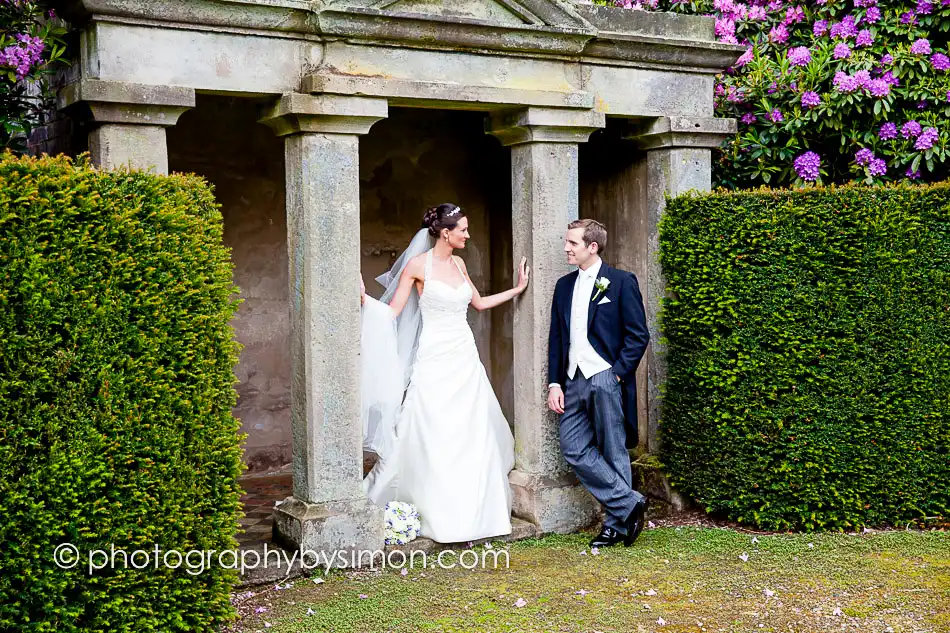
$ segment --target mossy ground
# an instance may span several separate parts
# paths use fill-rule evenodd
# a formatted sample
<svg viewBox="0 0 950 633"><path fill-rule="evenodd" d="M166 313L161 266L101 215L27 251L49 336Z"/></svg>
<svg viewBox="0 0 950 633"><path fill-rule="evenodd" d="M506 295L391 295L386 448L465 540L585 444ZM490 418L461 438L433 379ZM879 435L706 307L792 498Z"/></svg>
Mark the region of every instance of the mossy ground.
<svg viewBox="0 0 950 633"><path fill-rule="evenodd" d="M272 586L237 595L241 617L235 625L235 632L401 632L430 631L466 632L703 632L785 631L926 632L950 632L950 532L893 531L858 535L840 534L756 535L728 529L680 527L645 530L634 547L601 549L595 556L585 545L591 535L552 536L507 545L511 566L494 569L413 569L403 576L399 570L318 573L279 590Z"/></svg>

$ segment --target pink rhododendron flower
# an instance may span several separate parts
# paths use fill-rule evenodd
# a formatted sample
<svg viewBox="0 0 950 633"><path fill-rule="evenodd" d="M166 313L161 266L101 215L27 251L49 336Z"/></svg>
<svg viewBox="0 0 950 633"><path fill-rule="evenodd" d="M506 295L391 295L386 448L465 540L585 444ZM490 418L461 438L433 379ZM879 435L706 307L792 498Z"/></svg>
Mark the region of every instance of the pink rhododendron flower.
<svg viewBox="0 0 950 633"><path fill-rule="evenodd" d="M806 66L811 60L811 54L808 48L804 46L801 46L790 49L787 54L790 64L794 66Z"/></svg>

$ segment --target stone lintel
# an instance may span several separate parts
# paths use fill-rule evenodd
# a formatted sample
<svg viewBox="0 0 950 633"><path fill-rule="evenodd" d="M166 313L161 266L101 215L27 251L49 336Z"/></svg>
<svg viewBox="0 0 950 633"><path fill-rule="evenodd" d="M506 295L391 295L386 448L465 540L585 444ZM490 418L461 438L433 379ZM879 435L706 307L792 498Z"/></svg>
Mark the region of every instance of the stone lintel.
<svg viewBox="0 0 950 633"><path fill-rule="evenodd" d="M659 117L643 122L630 122L627 129L623 134L624 138L635 141L642 149L648 150L653 149L682 147L699 149L704 148L710 149L719 147L722 142L737 132L736 119L707 117L677 117Z"/></svg>
<svg viewBox="0 0 950 633"><path fill-rule="evenodd" d="M718 42L705 42L604 32L590 42L583 52L585 56L609 60L619 60L661 67L683 67L694 72L719 73L732 66L746 48Z"/></svg>
<svg viewBox="0 0 950 633"><path fill-rule="evenodd" d="M384 543L384 528L383 511L366 498L318 503L309 503L293 497L289 497L274 509L274 537L279 544L289 549L303 552L314 551L319 557L322 550L328 556L335 551L353 552L382 550Z"/></svg>
<svg viewBox="0 0 950 633"><path fill-rule="evenodd" d="M191 88L176 86L165 86L84 79L66 86L60 92L57 99L57 108L65 108L82 103L88 106L96 123L109 123L139 125L174 126L183 112L195 106L195 91Z"/></svg>
<svg viewBox="0 0 950 633"><path fill-rule="evenodd" d="M264 110L260 122L271 127L279 137L299 133L321 133L362 135L368 133L373 124L388 116L388 105L386 99L379 98L325 94L315 95L291 93L284 95Z"/></svg>
<svg viewBox="0 0 950 633"><path fill-rule="evenodd" d="M594 108L594 96L584 91L551 91L468 85L443 82L334 74L322 72L303 77L301 92L308 93L385 97L394 106L430 107L443 109L494 110L516 106L533 106L561 108Z"/></svg>
<svg viewBox="0 0 950 633"><path fill-rule="evenodd" d="M592 132L606 126L605 114L590 110L543 108L530 107L517 110L501 112L492 115L486 124L488 133L495 136L506 146L535 142L560 143L579 143L586 142Z"/></svg>

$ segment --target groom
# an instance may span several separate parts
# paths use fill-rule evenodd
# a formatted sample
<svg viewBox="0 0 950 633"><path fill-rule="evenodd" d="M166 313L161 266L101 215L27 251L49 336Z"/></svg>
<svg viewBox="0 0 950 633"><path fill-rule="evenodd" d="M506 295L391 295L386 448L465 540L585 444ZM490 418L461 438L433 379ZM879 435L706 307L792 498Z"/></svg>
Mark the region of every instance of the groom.
<svg viewBox="0 0 950 633"><path fill-rule="evenodd" d="M590 542L591 547L611 546L622 541L626 547L631 545L644 527L647 498L632 488L631 462L626 447L627 432L636 438L637 420L635 371L649 341L643 304L636 277L631 273L609 267L599 258L607 243L607 230L601 223L587 218L570 223L566 232L564 250L569 264L578 265L578 270L560 278L555 287L549 338L549 379L548 408L560 414L560 445L566 460L574 469L580 481L604 507L605 517L602 532Z"/></svg>

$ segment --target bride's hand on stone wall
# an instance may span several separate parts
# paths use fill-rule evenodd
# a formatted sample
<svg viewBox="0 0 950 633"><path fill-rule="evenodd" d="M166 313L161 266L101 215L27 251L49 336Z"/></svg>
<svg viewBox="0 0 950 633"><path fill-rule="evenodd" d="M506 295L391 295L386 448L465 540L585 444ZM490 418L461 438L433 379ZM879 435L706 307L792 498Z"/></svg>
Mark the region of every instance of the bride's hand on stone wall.
<svg viewBox="0 0 950 633"><path fill-rule="evenodd" d="M530 275L530 268L527 263L527 258L523 256L519 268L519 277L517 286L516 286L519 292L523 292L528 286Z"/></svg>

